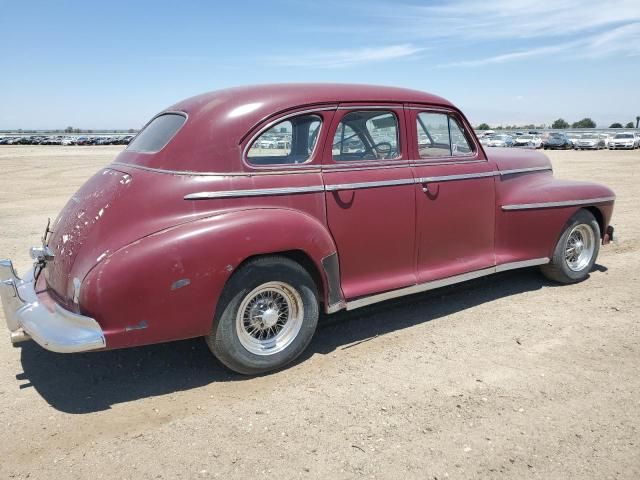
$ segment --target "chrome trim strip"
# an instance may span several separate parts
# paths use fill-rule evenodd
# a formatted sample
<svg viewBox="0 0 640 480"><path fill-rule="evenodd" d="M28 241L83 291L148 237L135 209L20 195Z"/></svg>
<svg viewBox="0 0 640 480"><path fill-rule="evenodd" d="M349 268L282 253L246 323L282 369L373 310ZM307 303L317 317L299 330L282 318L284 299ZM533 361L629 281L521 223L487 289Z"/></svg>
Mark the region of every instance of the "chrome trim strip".
<svg viewBox="0 0 640 480"><path fill-rule="evenodd" d="M305 186L303 187L269 188L261 189L236 190L228 191L199 192L188 194L184 196L184 200L196 200L205 199L226 198L245 197L266 196L292 194L309 193L317 193L325 191L323 186Z"/></svg>
<svg viewBox="0 0 640 480"><path fill-rule="evenodd" d="M584 205L614 201L616 196L611 196L609 197L603 197L579 200L574 200L551 202L546 202L523 204L502 205L502 210L507 211L549 208Z"/></svg>
<svg viewBox="0 0 640 480"><path fill-rule="evenodd" d="M417 183L426 183L441 182L463 180L481 178L492 177L498 175L498 172L492 171L488 172L483 172L468 174L460 174L441 176L429 177L425 177L419 178Z"/></svg>
<svg viewBox="0 0 640 480"><path fill-rule="evenodd" d="M540 265L549 263L549 258L545 257L523 261L512 262L470 272L403 288L369 296L346 302L346 310L351 310L387 300L404 296L427 291L463 282L477 278L508 270Z"/></svg>
<svg viewBox="0 0 640 480"><path fill-rule="evenodd" d="M211 172L189 171L183 171L166 169L162 169L144 166L132 164L124 162L113 162L105 168L110 168L112 164L118 166L118 165L151 172L176 175L197 176L224 176L228 177L241 176L274 175L295 174L313 172L319 173L321 170L319 165L315 165L301 164L293 170L262 171L252 172Z"/></svg>
<svg viewBox="0 0 640 480"><path fill-rule="evenodd" d="M378 181L342 184L328 185L325 186L325 190L328 191L351 190L369 188L373 188L391 186L410 185L416 183L415 179L404 179L394 180Z"/></svg>
<svg viewBox="0 0 640 480"><path fill-rule="evenodd" d="M534 167L515 169L499 171L498 173L502 176L507 175L536 172L541 171L553 170L551 166L545 166L543 167Z"/></svg>
<svg viewBox="0 0 640 480"><path fill-rule="evenodd" d="M478 179L517 173L528 173L550 169L550 167L534 167L530 168L501 171L482 172L467 174L462 174L404 179L363 182L316 186L272 188L240 190L213 192L198 192L189 194L184 197L185 200L248 197L307 193L318 193L324 191L331 192L335 191L407 185ZM148 169L148 167L132 167Z"/></svg>

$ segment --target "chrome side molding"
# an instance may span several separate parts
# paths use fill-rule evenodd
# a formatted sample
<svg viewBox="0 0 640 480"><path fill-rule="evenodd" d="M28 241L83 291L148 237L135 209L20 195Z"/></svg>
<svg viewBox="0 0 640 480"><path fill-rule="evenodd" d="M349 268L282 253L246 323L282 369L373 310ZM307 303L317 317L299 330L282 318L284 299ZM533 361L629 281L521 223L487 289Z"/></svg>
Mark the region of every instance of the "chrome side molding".
<svg viewBox="0 0 640 480"><path fill-rule="evenodd" d="M475 173L413 178L339 184L296 187L273 188L220 191L207 191L191 193L184 196L184 200L196 200L226 198L233 198L295 194L306 193L334 192L336 191L386 187L416 184L433 183L467 180L524 173L531 173L552 170L551 167L536 167L498 171L479 172Z"/></svg>
<svg viewBox="0 0 640 480"><path fill-rule="evenodd" d="M550 202L545 202L522 204L516 204L504 205L501 207L503 211L538 209L559 207L576 206L608 202L616 200L614 195L609 197L601 197L588 199L574 200Z"/></svg>
<svg viewBox="0 0 640 480"><path fill-rule="evenodd" d="M346 303L346 310L352 310L376 303L391 299L423 292L459 283L504 271L546 264L551 260L546 257L507 263L487 268L424 283L410 286L353 300Z"/></svg>

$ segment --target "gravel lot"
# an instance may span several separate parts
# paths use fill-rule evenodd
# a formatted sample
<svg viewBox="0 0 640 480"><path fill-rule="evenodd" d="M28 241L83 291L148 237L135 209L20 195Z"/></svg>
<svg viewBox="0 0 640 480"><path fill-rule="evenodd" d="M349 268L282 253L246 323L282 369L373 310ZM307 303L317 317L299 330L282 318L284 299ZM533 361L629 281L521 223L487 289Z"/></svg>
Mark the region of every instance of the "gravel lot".
<svg viewBox="0 0 640 480"><path fill-rule="evenodd" d="M592 152L548 151L558 177L598 181L610 185L618 195L613 221L621 241L603 249L592 277L582 284L558 287L543 279L536 269L510 272L324 319L305 357L285 371L257 378L247 378L231 374L216 362L201 339L113 352L66 355L49 353L32 343L12 349L7 336L0 343L0 478L306 478L552 478L640 478L640 189L640 151ZM54 217L74 191L94 172L110 162L122 147L58 147L0 146L0 257L15 258L19 271L29 267L27 248L38 243L48 215Z"/></svg>

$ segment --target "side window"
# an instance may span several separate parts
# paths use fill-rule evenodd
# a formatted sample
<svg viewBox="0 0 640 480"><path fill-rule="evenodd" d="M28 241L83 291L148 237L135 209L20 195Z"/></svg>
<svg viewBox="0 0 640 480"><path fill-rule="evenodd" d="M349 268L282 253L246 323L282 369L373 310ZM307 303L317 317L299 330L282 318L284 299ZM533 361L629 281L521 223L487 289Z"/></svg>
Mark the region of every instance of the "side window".
<svg viewBox="0 0 640 480"><path fill-rule="evenodd" d="M453 156L462 156L472 154L473 150L470 145L468 140L464 133L464 130L459 123L454 117L450 116L449 118L451 142L451 147Z"/></svg>
<svg viewBox="0 0 640 480"><path fill-rule="evenodd" d="M419 113L417 117L418 142L420 158L451 156L451 152L449 136L448 116L446 114L434 113Z"/></svg>
<svg viewBox="0 0 640 480"><path fill-rule="evenodd" d="M399 131L398 120L394 112L373 110L375 111L354 111L345 115L337 127L332 144L332 156L335 161L348 161L393 159L399 157Z"/></svg>
<svg viewBox="0 0 640 480"><path fill-rule="evenodd" d="M301 115L301 116L288 119L278 123L258 136L249 148L247 155L247 162L252 165L276 165L299 164L307 162L310 158L317 144L319 134L322 121L321 117L317 115Z"/></svg>
<svg viewBox="0 0 640 480"><path fill-rule="evenodd" d="M418 149L420 158L442 157L455 156L462 156L472 154L473 151L464 130L457 120L453 116L442 113L430 113L422 112L417 115Z"/></svg>

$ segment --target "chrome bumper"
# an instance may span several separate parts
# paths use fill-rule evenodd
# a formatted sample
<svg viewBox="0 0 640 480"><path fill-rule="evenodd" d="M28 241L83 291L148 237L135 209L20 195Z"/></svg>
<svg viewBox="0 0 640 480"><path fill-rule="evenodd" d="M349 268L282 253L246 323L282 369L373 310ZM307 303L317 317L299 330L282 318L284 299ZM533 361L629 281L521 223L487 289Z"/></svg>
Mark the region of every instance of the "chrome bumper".
<svg viewBox="0 0 640 480"><path fill-rule="evenodd" d="M34 273L32 268L24 279L20 279L17 275L10 260L0 260L0 296L6 319L7 326L11 332L11 338L14 343L31 338L44 348L51 351L62 353L79 352L104 348L106 344L105 337L99 324L92 318L70 312L54 302L53 312L39 301L35 291Z"/></svg>

